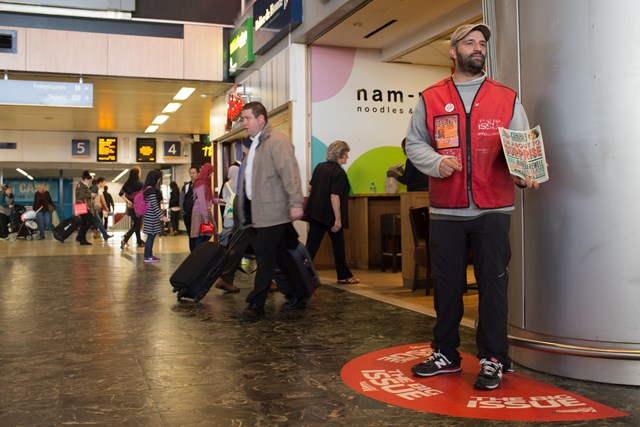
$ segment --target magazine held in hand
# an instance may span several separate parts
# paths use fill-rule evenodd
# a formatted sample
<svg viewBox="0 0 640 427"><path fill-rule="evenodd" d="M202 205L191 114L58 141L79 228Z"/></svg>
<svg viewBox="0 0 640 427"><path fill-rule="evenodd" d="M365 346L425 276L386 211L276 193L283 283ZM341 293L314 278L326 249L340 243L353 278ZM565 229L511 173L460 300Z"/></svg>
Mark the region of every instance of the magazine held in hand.
<svg viewBox="0 0 640 427"><path fill-rule="evenodd" d="M540 125L527 131L517 131L504 128L499 128L500 135L504 153L510 173L523 179L527 177L540 183L545 182L549 180L547 165Z"/></svg>

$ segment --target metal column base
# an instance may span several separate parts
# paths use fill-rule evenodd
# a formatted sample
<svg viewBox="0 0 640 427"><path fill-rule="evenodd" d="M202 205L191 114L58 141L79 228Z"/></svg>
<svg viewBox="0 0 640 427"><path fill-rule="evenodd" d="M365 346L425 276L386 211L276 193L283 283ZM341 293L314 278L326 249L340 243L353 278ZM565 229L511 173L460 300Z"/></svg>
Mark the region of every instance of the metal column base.
<svg viewBox="0 0 640 427"><path fill-rule="evenodd" d="M510 337L511 349L510 347L511 358L516 362L528 368L560 376L583 380L587 380L604 383L640 386L640 350L616 349L602 349L562 344Z"/></svg>

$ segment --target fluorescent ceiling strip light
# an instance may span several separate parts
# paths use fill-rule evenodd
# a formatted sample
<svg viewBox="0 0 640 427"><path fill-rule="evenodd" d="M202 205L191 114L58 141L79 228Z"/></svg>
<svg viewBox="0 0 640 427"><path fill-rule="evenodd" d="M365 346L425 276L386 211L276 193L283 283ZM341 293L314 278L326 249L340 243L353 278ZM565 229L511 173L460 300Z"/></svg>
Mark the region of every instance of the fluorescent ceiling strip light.
<svg viewBox="0 0 640 427"><path fill-rule="evenodd" d="M160 125L166 122L169 117L170 116L164 115L157 115L152 122L152 124L156 125Z"/></svg>
<svg viewBox="0 0 640 427"><path fill-rule="evenodd" d="M171 113L175 112L181 107L181 103L168 103L162 111L162 113Z"/></svg>
<svg viewBox="0 0 640 427"><path fill-rule="evenodd" d="M6 4L0 4L0 11L5 12L60 16L68 16L86 18L118 20L131 20L132 16L130 12L112 11L104 11L84 9L64 8L30 5Z"/></svg>
<svg viewBox="0 0 640 427"><path fill-rule="evenodd" d="M23 175L28 178L28 179L33 181L34 179L33 177L23 170L19 168L16 168L16 172L17 171Z"/></svg>
<svg viewBox="0 0 640 427"><path fill-rule="evenodd" d="M195 88L186 87L182 87L174 97L173 99L175 100L182 101L187 99L195 90Z"/></svg>
<svg viewBox="0 0 640 427"><path fill-rule="evenodd" d="M115 182L117 181L126 174L129 170L130 169L124 169L121 173L116 176L111 182Z"/></svg>
<svg viewBox="0 0 640 427"><path fill-rule="evenodd" d="M151 125L146 128L145 133L153 133L160 127L157 125Z"/></svg>

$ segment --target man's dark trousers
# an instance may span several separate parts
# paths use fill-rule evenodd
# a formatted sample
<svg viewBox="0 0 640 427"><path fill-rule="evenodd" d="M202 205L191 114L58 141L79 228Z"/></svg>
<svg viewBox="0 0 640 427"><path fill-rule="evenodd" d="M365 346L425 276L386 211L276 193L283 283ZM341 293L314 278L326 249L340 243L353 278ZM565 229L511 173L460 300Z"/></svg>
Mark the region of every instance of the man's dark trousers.
<svg viewBox="0 0 640 427"><path fill-rule="evenodd" d="M286 223L268 227L254 228L256 234L254 247L257 261L257 270L253 289L246 298L247 303L254 304L260 307L264 307L271 284L275 274L276 265L279 265L285 271L291 271L293 261L292 257L286 255L287 250L294 248L297 244L297 234L291 223ZM302 289L302 284L297 284L300 288L298 294L294 297L305 297L306 290Z"/></svg>
<svg viewBox="0 0 640 427"><path fill-rule="evenodd" d="M509 235L510 215L501 213L490 213L468 220L430 220L430 251L432 267L436 281L434 303L437 315L432 346L454 362L459 361L460 357L457 349L460 344L459 325L464 312L463 298L466 282L466 270L469 246L471 249L475 275L478 283L479 297L479 321L476 338L479 358L496 358L506 366L511 366L508 354L507 324L508 304L507 292L508 288L508 265L510 257Z"/></svg>

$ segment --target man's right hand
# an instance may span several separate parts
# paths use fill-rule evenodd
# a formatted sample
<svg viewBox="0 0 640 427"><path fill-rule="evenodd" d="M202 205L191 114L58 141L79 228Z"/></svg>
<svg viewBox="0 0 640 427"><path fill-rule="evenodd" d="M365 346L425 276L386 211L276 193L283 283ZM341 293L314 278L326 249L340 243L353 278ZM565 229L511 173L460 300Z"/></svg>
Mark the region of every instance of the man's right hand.
<svg viewBox="0 0 640 427"><path fill-rule="evenodd" d="M439 166L439 173L441 177L446 178L452 175L456 171L462 171L462 166L455 157L445 157L441 162Z"/></svg>

